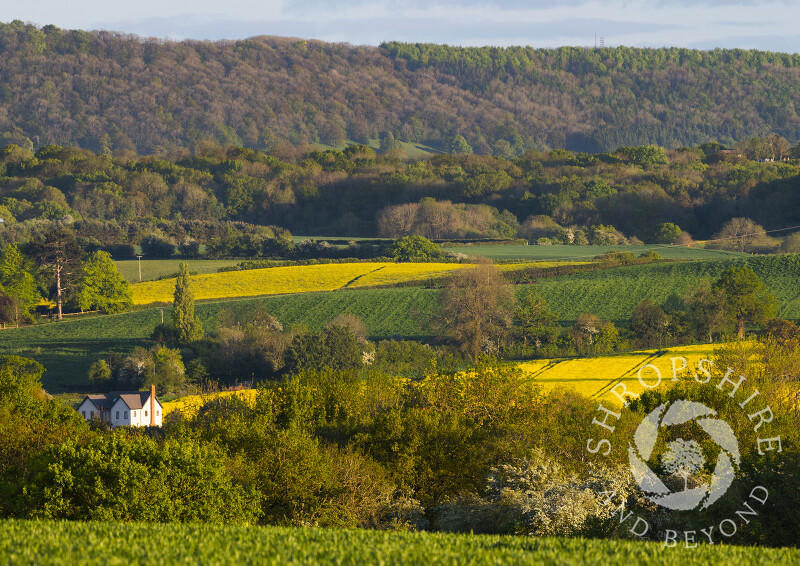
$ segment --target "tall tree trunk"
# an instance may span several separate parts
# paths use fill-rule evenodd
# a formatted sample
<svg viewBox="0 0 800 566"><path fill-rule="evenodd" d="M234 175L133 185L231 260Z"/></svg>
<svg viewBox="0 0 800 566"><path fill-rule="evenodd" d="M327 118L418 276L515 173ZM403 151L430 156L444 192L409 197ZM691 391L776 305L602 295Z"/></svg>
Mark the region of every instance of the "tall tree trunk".
<svg viewBox="0 0 800 566"><path fill-rule="evenodd" d="M739 340L743 340L745 336L745 321L743 317L738 318L738 332Z"/></svg>
<svg viewBox="0 0 800 566"><path fill-rule="evenodd" d="M62 266L58 264L56 266L56 277L57 309L57 320L62 321L62 297L61 278L61 274Z"/></svg>

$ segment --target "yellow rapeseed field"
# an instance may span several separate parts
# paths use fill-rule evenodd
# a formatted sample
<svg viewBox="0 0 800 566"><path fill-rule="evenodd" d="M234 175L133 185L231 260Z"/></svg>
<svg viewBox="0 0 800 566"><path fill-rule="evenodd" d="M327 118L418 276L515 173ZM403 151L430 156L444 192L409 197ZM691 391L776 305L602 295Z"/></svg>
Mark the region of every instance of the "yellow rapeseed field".
<svg viewBox="0 0 800 566"><path fill-rule="evenodd" d="M207 402L216 398L232 396L239 396L249 403L252 403L255 398L257 391L256 389L246 389L235 391L228 391L198 395L193 395L182 397L173 401L163 403L163 415L166 416L170 413L176 411L181 411L186 417L194 416L202 405Z"/></svg>
<svg viewBox="0 0 800 566"><path fill-rule="evenodd" d="M363 286L423 279L450 270L462 268L464 264L421 263L405 264L383 263L342 263L299 266L289 266L191 276L191 286L195 300L215 299L278 294L336 290L348 286ZM134 305L141 305L173 301L175 279L167 279L134 284L130 286Z"/></svg>
<svg viewBox="0 0 800 566"><path fill-rule="evenodd" d="M471 267L471 264L446 263L395 263L393 264L369 264L380 266L360 277L347 286L352 288L399 283L409 281L424 279L441 275L447 272L466 267Z"/></svg>
<svg viewBox="0 0 800 566"><path fill-rule="evenodd" d="M638 394L644 390L638 378L638 370L649 363L656 366L660 372L663 380L671 380L673 371L671 357L684 357L687 361L687 371L695 372L697 364L701 359L713 357L713 345L693 345L676 347L660 350L649 350L624 354L584 358L541 360L520 363L519 367L525 372L546 391L559 387L570 388L588 397L596 397L606 394L615 383L622 381L630 392ZM658 379L652 369L645 369L641 375L648 385ZM677 369L681 368L681 362L676 361Z"/></svg>

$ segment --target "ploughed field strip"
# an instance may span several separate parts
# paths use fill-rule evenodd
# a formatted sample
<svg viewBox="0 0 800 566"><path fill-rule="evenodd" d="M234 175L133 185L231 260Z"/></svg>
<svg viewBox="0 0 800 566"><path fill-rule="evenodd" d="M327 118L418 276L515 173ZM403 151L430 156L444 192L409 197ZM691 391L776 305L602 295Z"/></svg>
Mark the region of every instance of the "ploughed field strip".
<svg viewBox="0 0 800 566"><path fill-rule="evenodd" d="M259 296L266 295L330 291L347 287L352 288L393 284L425 279L441 275L450 271L463 268L465 264L451 263L341 263L298 266L287 266L191 276L193 296L196 300ZM167 303L172 302L175 282L173 278L130 285L135 306L157 303Z"/></svg>
<svg viewBox="0 0 800 566"><path fill-rule="evenodd" d="M547 392L559 387L569 388L587 397L598 397L604 394L617 382L624 382L628 391L639 395L644 389L638 378L638 370L649 363L657 367L663 380L671 380L673 372L672 358L685 358L687 362L687 370L678 371L678 375L695 372L699 360L713 358L713 345L693 345L687 346L673 347L661 350L652 350L616 355L557 360L545 359L519 363L519 367ZM646 383L653 383L657 378L653 369L645 369L642 375ZM683 365L681 361L675 361L678 369Z"/></svg>

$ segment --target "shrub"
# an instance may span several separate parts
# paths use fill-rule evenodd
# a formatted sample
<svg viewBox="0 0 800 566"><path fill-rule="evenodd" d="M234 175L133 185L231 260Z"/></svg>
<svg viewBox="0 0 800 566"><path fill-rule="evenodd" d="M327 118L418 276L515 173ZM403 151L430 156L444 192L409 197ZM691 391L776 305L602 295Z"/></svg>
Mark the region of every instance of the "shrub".
<svg viewBox="0 0 800 566"><path fill-rule="evenodd" d="M636 485L628 470L606 467L595 467L582 476L566 473L560 465L540 451L535 451L528 457L512 463L493 467L488 477L485 497L469 493L436 508L436 524L444 531L514 534L533 536L574 536L583 532L597 520L606 520L636 492ZM611 502L601 492L613 493Z"/></svg>
<svg viewBox="0 0 800 566"><path fill-rule="evenodd" d="M152 235L145 236L140 243L143 254L150 257L168 258L175 254L176 248L174 243L166 238L156 235Z"/></svg>
<svg viewBox="0 0 800 566"><path fill-rule="evenodd" d="M440 247L423 236L415 235L403 237L395 241L387 250L387 256L399 261L408 261L418 259L429 259L441 257L442 253Z"/></svg>

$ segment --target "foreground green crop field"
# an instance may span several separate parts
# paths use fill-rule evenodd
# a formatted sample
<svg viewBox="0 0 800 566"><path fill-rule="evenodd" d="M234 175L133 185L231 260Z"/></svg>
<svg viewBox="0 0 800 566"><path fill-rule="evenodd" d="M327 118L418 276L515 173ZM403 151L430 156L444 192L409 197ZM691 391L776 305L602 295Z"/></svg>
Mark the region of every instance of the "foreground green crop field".
<svg viewBox="0 0 800 566"><path fill-rule="evenodd" d="M497 260L564 260L585 261L608 252L630 252L637 256L646 251L654 251L666 259L722 259L749 256L735 252L697 248L688 248L680 246L662 245L587 246L555 245L540 246L536 245L478 245L468 246L443 247L445 251L465 254L471 256L482 256Z"/></svg>
<svg viewBox="0 0 800 566"><path fill-rule="evenodd" d="M658 543L551 538L534 538L502 536L274 527L238 527L201 525L88 523L15 521L0 522L0 564L68 565L179 564L245 564L350 565L393 564L403 565L524 564L548 564L571 565L591 564L662 565L723 563L729 566L756 564L790 564L800 562L800 550L734 547L702 546L693 549L667 548Z"/></svg>

